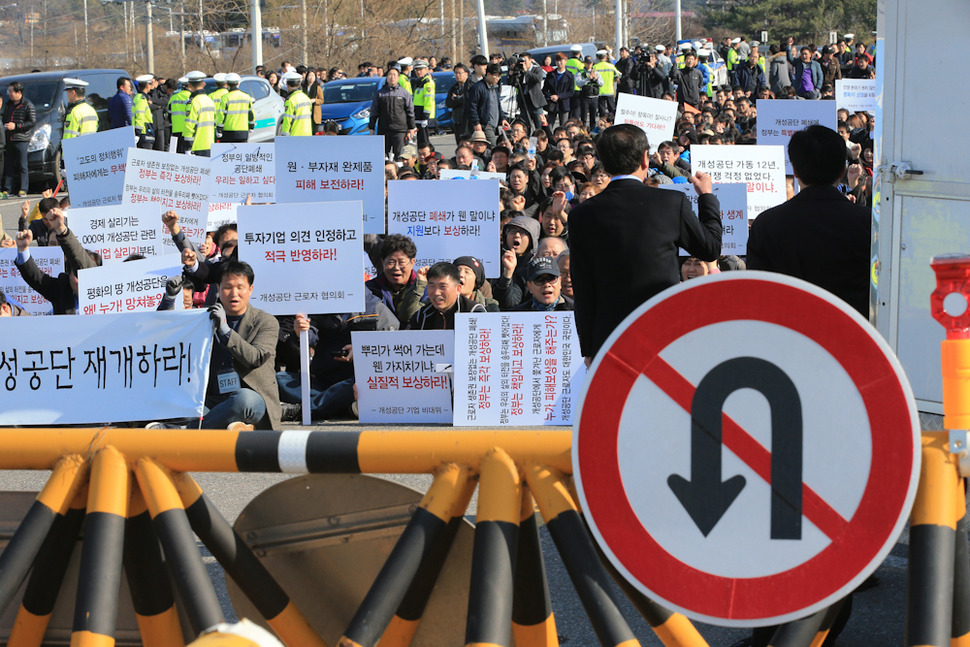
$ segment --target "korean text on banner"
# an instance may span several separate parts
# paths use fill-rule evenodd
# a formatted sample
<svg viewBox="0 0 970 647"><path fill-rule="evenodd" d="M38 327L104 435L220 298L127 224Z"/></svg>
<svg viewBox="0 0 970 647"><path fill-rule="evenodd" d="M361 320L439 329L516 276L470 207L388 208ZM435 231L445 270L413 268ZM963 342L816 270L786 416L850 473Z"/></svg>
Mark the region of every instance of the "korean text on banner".
<svg viewBox="0 0 970 647"><path fill-rule="evenodd" d="M124 205L158 204L177 212L179 216L179 224L186 237L199 247L205 239L208 210L210 179L210 160L204 157L140 149L130 149L126 165L123 201ZM166 234L162 243L171 250L175 250L174 242Z"/></svg>
<svg viewBox="0 0 970 647"><path fill-rule="evenodd" d="M506 174L502 173L483 171L474 171L454 169L441 169L439 173L439 179L444 180L472 180L491 179L498 180L504 184L506 181Z"/></svg>
<svg viewBox="0 0 970 647"><path fill-rule="evenodd" d="M758 145L782 145L784 154L786 174L792 174L792 169L788 154L787 146L794 133L811 125L822 125L833 130L837 130L837 109L833 101L759 100L758 105L757 126L758 130L757 137Z"/></svg>
<svg viewBox="0 0 970 647"><path fill-rule="evenodd" d="M17 252L17 248L1 248L0 253L0 289L9 300L15 302L31 315L50 315L54 312L52 303L30 287L23 279L20 272L15 263ZM39 269L52 277L56 277L64 271L63 253L60 247L32 247L29 254Z"/></svg>
<svg viewBox="0 0 970 647"><path fill-rule="evenodd" d="M78 271L78 313L86 315L133 312L147 312L156 310L165 294L165 288L167 280L182 273L180 257L177 253L117 264L85 269ZM175 298L176 309L181 309L183 303L181 292Z"/></svg>
<svg viewBox="0 0 970 647"><path fill-rule="evenodd" d="M11 318L4 321L4 337L0 342L0 387L5 394L4 407L0 407L0 426L105 423L189 417L198 418L202 412L212 344L212 324L206 311L195 310L187 312L153 312L84 317Z"/></svg>
<svg viewBox="0 0 970 647"><path fill-rule="evenodd" d="M312 202L361 201L363 205L364 234L385 234L384 206L385 202L384 145L382 136L356 136L352 137L285 137L276 140L276 199L278 203L305 203Z"/></svg>
<svg viewBox="0 0 970 647"><path fill-rule="evenodd" d="M614 124L630 124L639 127L646 133L651 153L655 152L661 142L673 139L678 106L676 102L624 93L618 95Z"/></svg>
<svg viewBox="0 0 970 647"><path fill-rule="evenodd" d="M836 79L835 84L837 108L844 108L851 113L864 111L876 113L877 109L877 85L875 79Z"/></svg>
<svg viewBox="0 0 970 647"><path fill-rule="evenodd" d="M118 205L94 208L72 208L69 213L70 228L84 248L99 253L105 264L119 263L132 254L140 254L148 257L159 256L166 252L173 253L174 247L164 247L161 218L162 207L155 204L140 204L138 205ZM166 233L165 238L170 238Z"/></svg>
<svg viewBox="0 0 970 647"><path fill-rule="evenodd" d="M251 298L253 305L275 315L359 312L364 310L363 243L361 202L331 202L322 214L318 204L288 204L241 206L238 211L239 260L249 263L255 272L254 290Z"/></svg>
<svg viewBox="0 0 970 647"><path fill-rule="evenodd" d="M243 204L249 195L254 204L276 203L276 172L273 143L217 143L212 145L208 220L207 231L216 231L221 225L236 222L236 207Z"/></svg>
<svg viewBox="0 0 970 647"><path fill-rule="evenodd" d="M354 364L360 422L365 424L388 423L452 423L451 371L454 355L454 331L437 331L352 332Z"/></svg>
<svg viewBox="0 0 970 647"><path fill-rule="evenodd" d="M579 345L573 312L522 312L484 315L476 314L457 314L455 320L454 426L532 425L571 425L586 371Z"/></svg>
<svg viewBox="0 0 970 647"><path fill-rule="evenodd" d="M120 204L123 197L127 151L135 146L135 137L133 128L117 128L61 141L65 171L65 176L70 186L71 202L73 208L93 207Z"/></svg>
<svg viewBox="0 0 970 647"><path fill-rule="evenodd" d="M775 145L737 146L692 145L691 150L692 170L705 172L711 175L713 183L745 183L747 187L748 220L753 220L763 211L783 203L787 198L783 147Z"/></svg>
<svg viewBox="0 0 970 647"><path fill-rule="evenodd" d="M746 247L748 238L747 211L747 191L745 186L741 184L714 184L712 192L718 199L723 230L721 252L723 254L746 255ZM659 189L678 191L684 194L690 202L694 214L698 215L698 196L692 185L686 184L660 184ZM680 256L688 256L687 251L681 248L679 252Z"/></svg>
<svg viewBox="0 0 970 647"><path fill-rule="evenodd" d="M388 234L404 234L411 238L417 247L416 268L442 261L452 262L458 256L472 255L484 262L486 277L499 277L500 232L499 227L499 183L493 180L481 180L469 183L455 182L415 182L405 181L388 181Z"/></svg>

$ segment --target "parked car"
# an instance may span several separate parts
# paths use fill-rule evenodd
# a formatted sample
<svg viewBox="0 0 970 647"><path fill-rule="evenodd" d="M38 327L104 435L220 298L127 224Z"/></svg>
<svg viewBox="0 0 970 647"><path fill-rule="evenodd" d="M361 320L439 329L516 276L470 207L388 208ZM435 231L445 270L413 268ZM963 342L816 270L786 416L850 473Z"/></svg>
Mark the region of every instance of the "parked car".
<svg viewBox="0 0 970 647"><path fill-rule="evenodd" d="M249 142L257 142L272 141L278 133L284 111L285 100L272 89L268 81L262 77L254 76L241 76L240 89L253 97L253 109L255 121L255 126L249 137ZM211 78L206 78L206 91L211 94L216 88L215 81Z"/></svg>
<svg viewBox="0 0 970 647"><path fill-rule="evenodd" d="M443 71L432 73L435 83L436 120L439 128L443 130L453 128L453 118L451 114L451 108L447 107L445 103L448 93L455 83L455 79L453 71Z"/></svg>
<svg viewBox="0 0 970 647"><path fill-rule="evenodd" d="M78 78L89 83L86 89L86 101L95 108L99 117L99 130L105 130L109 127L107 108L109 99L117 92L117 81L119 77L130 78L127 72L119 69L88 69L84 70L66 70L18 75L0 78L0 95L7 101L7 89L12 82L19 81L24 85L24 95L34 104L36 111L36 123L28 148L28 167L31 186L54 187L61 180L61 153L60 146L67 109L67 101L63 80L67 78Z"/></svg>
<svg viewBox="0 0 970 647"><path fill-rule="evenodd" d="M581 57L590 56L595 62L596 58L596 45L587 41L582 43L568 43L544 47L540 47L527 50L534 60L541 65L546 56L550 56L554 59L556 54L562 53L569 58L571 55L571 48L575 45L579 45L582 49Z"/></svg>
<svg viewBox="0 0 970 647"><path fill-rule="evenodd" d="M377 92L385 83L385 77L356 77L325 83L324 88L324 103L322 107L322 121L332 120L340 126L340 135L367 134L372 101Z"/></svg>

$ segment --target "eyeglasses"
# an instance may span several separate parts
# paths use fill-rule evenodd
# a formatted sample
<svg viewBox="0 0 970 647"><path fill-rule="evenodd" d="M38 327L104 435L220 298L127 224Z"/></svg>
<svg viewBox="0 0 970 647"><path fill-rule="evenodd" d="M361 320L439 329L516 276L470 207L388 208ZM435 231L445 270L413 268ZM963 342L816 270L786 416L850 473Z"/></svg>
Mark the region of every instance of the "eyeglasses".
<svg viewBox="0 0 970 647"><path fill-rule="evenodd" d="M541 275L531 280L535 285L543 285L551 283L554 283L559 280L560 276L546 275Z"/></svg>
<svg viewBox="0 0 970 647"><path fill-rule="evenodd" d="M386 259L384 262L384 268L391 269L397 267L404 268L414 262L413 258L401 261L393 259Z"/></svg>

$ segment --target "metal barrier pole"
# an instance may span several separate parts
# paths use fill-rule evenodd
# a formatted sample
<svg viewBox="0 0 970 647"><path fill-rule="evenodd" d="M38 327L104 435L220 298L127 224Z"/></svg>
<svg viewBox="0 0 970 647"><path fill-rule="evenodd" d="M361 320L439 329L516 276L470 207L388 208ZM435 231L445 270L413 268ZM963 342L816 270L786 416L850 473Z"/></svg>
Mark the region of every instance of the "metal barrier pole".
<svg viewBox="0 0 970 647"><path fill-rule="evenodd" d="M563 474L548 467L531 464L524 471L526 480L539 508L601 644L606 647L630 647L640 644L609 594L609 575L599 559L594 545L568 489Z"/></svg>
<svg viewBox="0 0 970 647"><path fill-rule="evenodd" d="M970 545L968 545L968 531L970 524L966 515L966 502L963 478L961 479L955 496L957 504L955 515L958 520L956 527L954 574L953 614L951 626L951 647L970 647Z"/></svg>
<svg viewBox="0 0 970 647"><path fill-rule="evenodd" d="M470 476L463 490L448 514L449 522L423 559L394 615L379 641L380 647L409 647L415 635L439 576L459 530L466 510L476 487L478 482Z"/></svg>
<svg viewBox="0 0 970 647"><path fill-rule="evenodd" d="M546 572L539 535L539 528L535 512L535 506L531 492L526 488L522 488L522 496L516 564L515 569L512 626L517 647L557 647L559 643L555 620L553 615Z"/></svg>
<svg viewBox="0 0 970 647"><path fill-rule="evenodd" d="M58 517L40 548L28 581L9 639L9 647L41 647L67 569L84 520L87 495L86 480L79 489L66 513Z"/></svg>
<svg viewBox="0 0 970 647"><path fill-rule="evenodd" d="M135 465L135 475L150 512L154 529L164 550L166 561L186 610L193 633L197 635L206 629L224 621L220 603L197 548L193 535L178 493L167 472L151 459L140 458Z"/></svg>
<svg viewBox="0 0 970 647"><path fill-rule="evenodd" d="M471 477L470 471L455 464L449 464L442 467L435 476L434 480L358 608L339 642L337 647L374 647L381 638L405 596L421 564L427 557L437 540L447 529L456 503L466 489Z"/></svg>
<svg viewBox="0 0 970 647"><path fill-rule="evenodd" d="M469 646L507 647L510 643L513 591L513 574L515 566L518 525L521 508L521 486L518 468L504 450L496 448L487 453L481 462L480 485L473 553L465 643Z"/></svg>
<svg viewBox="0 0 970 647"><path fill-rule="evenodd" d="M5 611L21 586L32 566L43 542L58 517L65 514L79 487L87 475L86 464L80 456L66 456L58 461L44 488L38 495L0 556L0 613Z"/></svg>
<svg viewBox="0 0 970 647"><path fill-rule="evenodd" d="M121 579L125 526L130 488L130 474L123 455L113 447L109 446L95 453L91 473L88 500L83 532L79 578L71 641L72 647L110 647L114 642Z"/></svg>
<svg viewBox="0 0 970 647"><path fill-rule="evenodd" d="M287 647L326 647L326 645L275 579L204 493L197 483L189 474L175 473L172 477L192 528L216 559L254 605Z"/></svg>
<svg viewBox="0 0 970 647"><path fill-rule="evenodd" d="M769 643L769 647L810 647L821 644L824 640L841 604L841 603L819 611L807 617L781 625L775 631ZM830 620L827 626L825 620ZM831 613L834 608L836 613Z"/></svg>
<svg viewBox="0 0 970 647"><path fill-rule="evenodd" d="M134 610L144 647L184 647L185 644L175 604L174 597L156 535L152 529L151 518L143 496L138 488L133 488L129 504L129 512L126 527L124 557L124 565Z"/></svg>

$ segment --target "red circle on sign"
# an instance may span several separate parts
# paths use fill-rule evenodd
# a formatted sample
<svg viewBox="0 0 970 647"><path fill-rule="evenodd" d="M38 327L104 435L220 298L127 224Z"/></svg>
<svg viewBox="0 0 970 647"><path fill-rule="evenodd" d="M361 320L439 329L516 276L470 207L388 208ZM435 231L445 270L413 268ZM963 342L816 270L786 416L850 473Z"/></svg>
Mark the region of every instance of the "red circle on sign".
<svg viewBox="0 0 970 647"><path fill-rule="evenodd" d="M843 302L804 281L760 272L748 272L746 276L722 275L680 287L659 296L628 317L601 350L582 400L574 441L574 467L585 510L596 533L619 566L652 597L707 621L758 624L791 620L831 604L854 588L847 585L868 575L889 548L909 510L915 492L919 438L915 404L904 375L885 344ZM788 328L820 344L842 367L856 387L866 409L872 441L872 456L868 479L859 506L822 551L795 567L772 575L747 578L719 576L700 571L667 552L638 521L621 479L617 442L623 409L636 380L647 371L665 348L684 335L707 325L742 320L765 322Z"/></svg>

